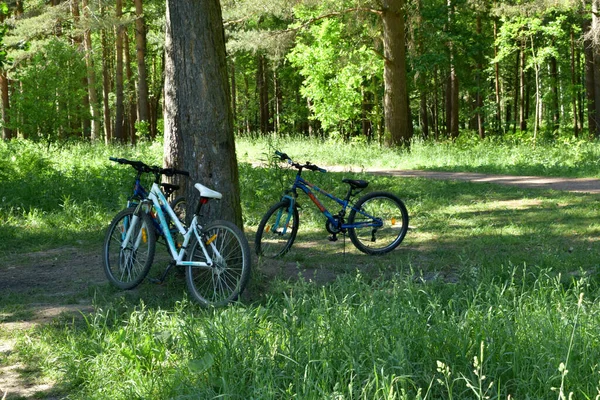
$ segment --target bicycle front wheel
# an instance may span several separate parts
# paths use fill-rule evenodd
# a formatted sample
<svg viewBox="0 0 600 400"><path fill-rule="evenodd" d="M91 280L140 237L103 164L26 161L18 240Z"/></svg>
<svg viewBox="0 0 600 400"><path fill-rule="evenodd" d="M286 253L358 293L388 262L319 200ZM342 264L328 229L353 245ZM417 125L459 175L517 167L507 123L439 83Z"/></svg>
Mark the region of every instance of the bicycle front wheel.
<svg viewBox="0 0 600 400"><path fill-rule="evenodd" d="M215 221L203 228L201 235L204 241L204 248L213 262L213 266L201 267L188 266L186 270L186 280L188 289L195 300L205 307L220 307L236 300L246 287L250 276L250 249L246 238L241 230L234 224L228 221ZM194 239L189 248L187 260L197 262L206 262L207 259L199 242Z"/></svg>
<svg viewBox="0 0 600 400"><path fill-rule="evenodd" d="M392 251L401 243L407 233L409 216L406 207L398 197L388 192L372 192L359 199L349 214L348 223L355 226L348 230L349 237L356 248L367 254L374 255L380 255Z"/></svg>
<svg viewBox="0 0 600 400"><path fill-rule="evenodd" d="M255 251L257 255L269 258L277 258L282 256L287 253L293 244L296 237L299 225L299 217L297 207L294 205L290 211L290 200L284 200L277 203L270 208L261 220L255 238Z"/></svg>
<svg viewBox="0 0 600 400"><path fill-rule="evenodd" d="M156 240L155 231L152 221L146 213L140 212L134 222L135 208L127 208L116 215L109 226L105 238L103 260L105 274L111 283L121 289L132 289L142 281L150 270L154 256ZM127 245L123 248L122 244L130 230L131 232Z"/></svg>

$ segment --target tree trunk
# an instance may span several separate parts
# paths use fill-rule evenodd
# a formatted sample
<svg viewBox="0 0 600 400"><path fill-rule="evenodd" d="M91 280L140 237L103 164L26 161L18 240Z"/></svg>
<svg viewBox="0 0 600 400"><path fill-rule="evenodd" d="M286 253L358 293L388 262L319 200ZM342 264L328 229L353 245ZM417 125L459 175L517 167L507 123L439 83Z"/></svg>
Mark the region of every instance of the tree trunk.
<svg viewBox="0 0 600 400"><path fill-rule="evenodd" d="M419 94L419 124L421 128L422 138L427 139L429 135L429 125L427 107L427 99L428 93L427 86L427 76L426 72L422 70L417 73L417 78ZM415 21L414 25L421 26L423 22L422 13L422 0L417 0L416 3ZM423 42L423 38L416 32L412 32L416 39L416 44L419 55L425 54L425 46Z"/></svg>
<svg viewBox="0 0 600 400"><path fill-rule="evenodd" d="M483 139L485 138L484 114L484 105L482 91L483 83L482 83L484 71L483 65L485 56L481 50L477 55L477 70L476 77L477 89L475 102L476 104L476 117L477 131L480 138ZM477 34L479 38L483 39L483 36L481 24L481 17L478 13L477 18Z"/></svg>
<svg viewBox="0 0 600 400"><path fill-rule="evenodd" d="M259 99L259 121L261 133L266 134L269 130L269 106L267 68L267 63L265 58L262 54L258 56L257 81L257 87Z"/></svg>
<svg viewBox="0 0 600 400"><path fill-rule="evenodd" d="M112 91L111 87L112 83L110 78L111 62L112 59L111 54L111 50L108 44L107 31L103 29L101 32L102 58L103 84L103 121L105 137L105 143L107 144L112 141L112 128L110 107L109 98ZM100 9L101 16L103 16L105 11L103 6L101 4Z"/></svg>
<svg viewBox="0 0 600 400"><path fill-rule="evenodd" d="M454 44L450 40L448 44L450 69L447 82L446 99L446 122L447 132L450 138L454 139L458 137L459 133L459 91L458 80L454 58ZM452 28L454 16L454 5L452 4L452 0L447 0L448 16L448 31L450 32Z"/></svg>
<svg viewBox="0 0 600 400"><path fill-rule="evenodd" d="M166 53L165 68L165 138L164 161L166 166L180 168L190 172L190 179L185 180L189 212L194 209L200 195L193 186L196 181L222 193L223 199L210 204L209 218L226 218L241 227L243 223L241 210L238 171L234 140L226 57L224 30L219 0L207 0L199 2L192 2L177 0L167 0L166 35L165 49Z"/></svg>
<svg viewBox="0 0 600 400"><path fill-rule="evenodd" d="M495 116L496 126L496 131L501 131L501 113L502 111L501 106L500 83L500 78L499 63L495 61L494 66L494 81L495 99L496 103L495 108L496 112ZM494 50L494 58L496 59L498 52L498 47L496 43L497 37L497 18L494 18L493 26Z"/></svg>
<svg viewBox="0 0 600 400"><path fill-rule="evenodd" d="M79 116L72 118L72 134L82 128L82 137L89 138L91 130L91 123L90 118ZM76 27L80 26L80 10L78 1L72 1L70 4L74 24ZM73 43L73 47L79 51L83 51L85 55L84 37L83 33L78 33L72 36ZM85 93L82 97L82 109L89 110L90 108L89 94ZM86 88L88 87L87 76L82 79L82 86Z"/></svg>
<svg viewBox="0 0 600 400"><path fill-rule="evenodd" d="M2 114L3 124L2 139L6 140L11 139L15 136L14 132L10 127L9 129L10 124L9 113L10 106L9 99L9 83L6 72L5 70L0 70L0 86L2 105Z"/></svg>
<svg viewBox="0 0 600 400"><path fill-rule="evenodd" d="M118 142L124 142L125 138L123 130L124 114L124 107L123 68L123 28L121 19L122 15L122 0L116 0L116 13L117 25L115 28L116 41L115 86L115 114L114 137Z"/></svg>
<svg viewBox="0 0 600 400"><path fill-rule="evenodd" d="M142 0L134 0L136 16L135 27L136 53L136 57L138 69L138 82L137 86L138 94L137 98L138 108L138 121L149 121L149 93L147 81L147 75L145 62L146 48L146 32L145 21L143 15L143 11Z"/></svg>
<svg viewBox="0 0 600 400"><path fill-rule="evenodd" d="M519 106L519 125L521 133L527 129L526 103L526 97L525 88L526 90L525 67L526 60L525 51L525 45L524 38L521 44L520 59L519 73L520 71L519 90L520 101Z"/></svg>
<svg viewBox="0 0 600 400"><path fill-rule="evenodd" d="M596 96L595 73L594 71L595 67L594 52L591 37L590 39L586 34L584 42L585 68L585 81L587 105L588 117L588 128L590 137L598 137L599 135L598 119L596 113ZM588 32L592 29L590 20L584 20L583 32Z"/></svg>
<svg viewBox="0 0 600 400"><path fill-rule="evenodd" d="M560 111L558 81L558 68L557 61L555 57L550 57L550 76L551 80L552 102L552 117L553 131L557 134L560 124Z"/></svg>
<svg viewBox="0 0 600 400"><path fill-rule="evenodd" d="M594 116L595 126L594 135L596 138L600 138L600 43L598 39L600 35L600 0L592 0L592 24L591 28L596 38L593 42L592 50L593 54L593 67L592 65L594 76Z"/></svg>
<svg viewBox="0 0 600 400"><path fill-rule="evenodd" d="M92 53L93 49L92 46L91 33L89 29L84 29L83 38L85 54L85 59L87 71L87 86L91 118L91 128L90 139L93 141L98 140L100 136L100 114L96 89L96 77ZM88 0L83 0L82 5L83 9L83 13L86 18L89 18L89 13Z"/></svg>
<svg viewBox="0 0 600 400"><path fill-rule="evenodd" d="M571 58L570 62L571 74L572 98L573 127L573 131L576 138L579 137L579 133L580 129L578 121L578 109L577 105L578 92L577 85L577 81L576 56L576 51L574 30L571 28L570 32Z"/></svg>
<svg viewBox="0 0 600 400"><path fill-rule="evenodd" d="M123 31L124 47L124 58L125 70L127 81L128 90L127 91L128 95L126 100L129 106L129 109L127 113L126 124L129 139L131 144L135 144L137 140L135 124L137 120L137 108L135 84L133 77L133 72L131 68L129 41L129 36L126 30Z"/></svg>
<svg viewBox="0 0 600 400"><path fill-rule="evenodd" d="M412 126L409 117L408 91L407 87L406 66L405 31L404 8L404 0L383 0L383 7L381 16L383 24L384 68L384 106L385 128L385 138L387 146L409 145L412 135Z"/></svg>
<svg viewBox="0 0 600 400"><path fill-rule="evenodd" d="M231 100L232 118L234 125L234 132L239 132L239 127L237 123L237 90L236 79L235 60L231 59Z"/></svg>

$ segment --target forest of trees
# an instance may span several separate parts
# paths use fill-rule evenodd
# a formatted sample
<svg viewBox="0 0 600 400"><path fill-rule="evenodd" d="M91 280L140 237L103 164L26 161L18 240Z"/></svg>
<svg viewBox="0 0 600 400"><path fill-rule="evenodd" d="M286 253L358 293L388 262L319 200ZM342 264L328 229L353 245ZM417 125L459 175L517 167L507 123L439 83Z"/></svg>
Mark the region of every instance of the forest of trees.
<svg viewBox="0 0 600 400"><path fill-rule="evenodd" d="M221 0L227 46L227 70L235 133L250 135L280 135L295 134L381 142L390 145L407 144L414 136L435 139L456 138L460 132L472 132L480 137L513 135L552 139L562 136L590 139L600 137L600 0L298 0ZM3 139L22 137L34 140L54 140L76 138L134 143L141 138L153 139L162 135L165 55L165 0L13 0L0 3L1 22L0 77ZM195 33L192 27L187 33L193 46Z"/></svg>

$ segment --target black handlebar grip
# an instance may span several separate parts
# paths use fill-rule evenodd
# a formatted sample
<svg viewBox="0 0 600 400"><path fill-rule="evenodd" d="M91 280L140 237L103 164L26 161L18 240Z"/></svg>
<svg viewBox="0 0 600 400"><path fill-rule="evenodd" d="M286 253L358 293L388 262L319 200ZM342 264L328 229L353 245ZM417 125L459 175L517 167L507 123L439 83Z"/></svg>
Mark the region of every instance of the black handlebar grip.
<svg viewBox="0 0 600 400"><path fill-rule="evenodd" d="M280 151L275 151L275 153L282 161L291 160L291 159L286 153L278 152Z"/></svg>

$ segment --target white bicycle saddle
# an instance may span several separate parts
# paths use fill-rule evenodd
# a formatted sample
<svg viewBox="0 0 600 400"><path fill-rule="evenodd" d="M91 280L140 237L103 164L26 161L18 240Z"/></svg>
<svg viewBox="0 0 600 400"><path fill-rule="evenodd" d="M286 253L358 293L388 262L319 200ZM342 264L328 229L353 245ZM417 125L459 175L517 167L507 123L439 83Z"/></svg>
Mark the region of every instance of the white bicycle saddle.
<svg viewBox="0 0 600 400"><path fill-rule="evenodd" d="M197 183L193 186L198 190L199 190L201 197L217 199L221 199L222 198L222 194L218 192L208 188L199 183Z"/></svg>

